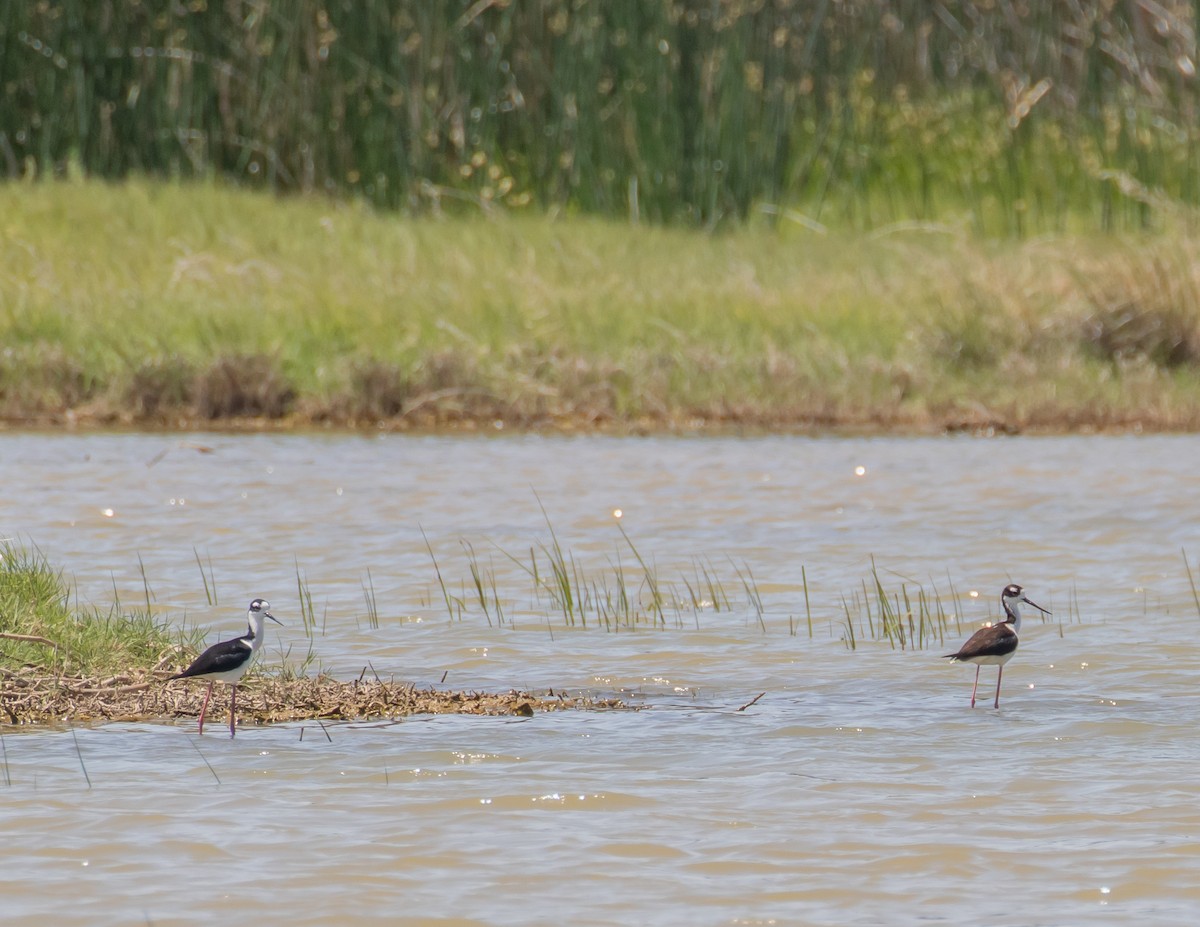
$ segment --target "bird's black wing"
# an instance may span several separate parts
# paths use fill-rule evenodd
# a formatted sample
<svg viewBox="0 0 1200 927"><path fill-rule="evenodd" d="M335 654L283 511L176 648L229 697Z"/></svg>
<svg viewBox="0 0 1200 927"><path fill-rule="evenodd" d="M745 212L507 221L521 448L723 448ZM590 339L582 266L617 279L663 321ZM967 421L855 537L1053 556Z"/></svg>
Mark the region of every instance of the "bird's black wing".
<svg viewBox="0 0 1200 927"><path fill-rule="evenodd" d="M948 658L964 661L982 657L1004 656L1016 650L1018 643L1018 636L1007 623L978 630L956 653L944 655Z"/></svg>
<svg viewBox="0 0 1200 927"><path fill-rule="evenodd" d="M237 669L250 657L250 649L242 639L238 639L217 643L206 650L184 671L170 678L197 677L228 672Z"/></svg>

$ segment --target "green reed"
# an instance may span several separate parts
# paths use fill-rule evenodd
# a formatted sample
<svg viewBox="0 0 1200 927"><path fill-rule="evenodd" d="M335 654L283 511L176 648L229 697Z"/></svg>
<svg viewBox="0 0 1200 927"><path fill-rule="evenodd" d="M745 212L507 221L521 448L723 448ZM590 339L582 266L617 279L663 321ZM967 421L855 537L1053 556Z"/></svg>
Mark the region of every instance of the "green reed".
<svg viewBox="0 0 1200 927"><path fill-rule="evenodd" d="M374 630L378 630L380 626L379 612L377 599L370 569L366 570L366 580L361 582L361 588L367 612L367 626Z"/></svg>
<svg viewBox="0 0 1200 927"><path fill-rule="evenodd" d="M849 605L844 595L841 598L842 611L844 616L844 631L843 639L848 649L854 652L857 648L857 635L855 630L854 621Z"/></svg>
<svg viewBox="0 0 1200 927"><path fill-rule="evenodd" d="M1021 234L1082 222L1089 227L1140 226L1153 222L1157 196L1193 203L1200 199L1200 132L1193 117L1196 9L1185 0L1157 3L1151 29L1141 5L1087 0L1072 4L1003 4L974 0L932 8L923 0L792 0L741 4L672 0L512 3L345 0L167 5L157 13L116 0L6 4L0 24L0 171L9 176L85 173L111 179L139 172L171 177L224 177L266 189L339 193L403 210L489 212L496 206L578 211L711 226L764 213L773 221L843 222L862 227L969 214L975 226Z"/></svg>
<svg viewBox="0 0 1200 927"><path fill-rule="evenodd" d="M467 540L460 540L461 545L468 556L472 584L475 594L489 627L492 627L492 612L496 613L496 627L504 627L504 611L500 596L494 568L490 562L486 568L482 567L475 553L474 547Z"/></svg>
<svg viewBox="0 0 1200 927"><path fill-rule="evenodd" d="M848 597L844 594L840 596L842 639L847 649L855 651L862 640L886 643L893 649L916 650L943 645L948 632L961 633L963 612L960 600L951 580L949 598L944 598L932 580L928 586L909 577L902 578L898 588L890 588L872 556L870 573Z"/></svg>
<svg viewBox="0 0 1200 927"><path fill-rule="evenodd" d="M702 611L729 612L734 611L725 584L710 560L693 559L691 576L684 574L676 581L665 580L651 557L647 558L620 524L616 526L621 539L603 568L593 569L562 546L551 520L542 508L551 540L530 545L527 558L496 548L530 583L529 595L535 609L542 610L544 599L561 618L564 627L585 630L593 626L612 632L642 628L683 628L685 613L690 611L697 629ZM494 563L483 564L473 544L462 538L459 546L465 556L473 597L489 626L493 612L499 617L496 625L513 627L516 617L515 598L505 607ZM763 599L748 565L734 568L758 623L765 629ZM455 600L461 619L469 605L465 596ZM439 566L437 573L439 586L445 590L446 579ZM625 555L632 555L633 564L626 564Z"/></svg>
<svg viewBox="0 0 1200 927"><path fill-rule="evenodd" d="M709 609L716 613L732 610L732 605L723 584L710 560L694 559L693 564L693 575L691 579L685 576L681 580L688 594L688 601L693 612L695 625L699 629L699 615L702 610Z"/></svg>
<svg viewBox="0 0 1200 927"><path fill-rule="evenodd" d="M662 627L666 627L666 619L663 609L665 598L657 573L646 561L627 533L622 525L618 521L617 528L642 570L642 578L645 588L649 591L648 602L652 615L656 617L658 622Z"/></svg>
<svg viewBox="0 0 1200 927"><path fill-rule="evenodd" d="M1200 614L1200 595L1197 591L1197 584L1188 561L1186 550L1180 550L1184 561L1185 569L1192 594L1193 600L1196 606L1198 614Z"/></svg>
<svg viewBox="0 0 1200 927"><path fill-rule="evenodd" d="M748 563L743 562L740 568L735 564L733 568L738 579L741 583L748 603L754 614L756 622L765 634L767 629L764 618L765 609L761 595Z"/></svg>
<svg viewBox="0 0 1200 927"><path fill-rule="evenodd" d="M813 631L812 614L806 568L802 564L801 571L804 596L806 617L809 639L813 639Z"/></svg>
<svg viewBox="0 0 1200 927"><path fill-rule="evenodd" d="M306 575L302 573L297 559L295 559L295 567L298 599L303 630L305 635L311 643L317 632L317 625L311 588Z"/></svg>
<svg viewBox="0 0 1200 927"><path fill-rule="evenodd" d="M193 546L193 552L201 577L204 587L204 591L207 604L212 607L218 604L215 574L210 557L207 558L207 571L205 563L201 558L197 549Z"/></svg>
<svg viewBox="0 0 1200 927"><path fill-rule="evenodd" d="M441 570L423 526L420 530L427 550L433 563L434 569L450 621L453 622L455 615L451 597L449 593L442 575ZM459 613L461 618L461 603Z"/></svg>
<svg viewBox="0 0 1200 927"><path fill-rule="evenodd" d="M139 551L137 555L139 571L142 581L145 604L145 610L147 615L152 614L152 605L153 593L145 569L144 563Z"/></svg>
<svg viewBox="0 0 1200 927"><path fill-rule="evenodd" d="M543 504L539 497L538 502L550 533L550 545L541 547L550 568L551 579L545 587L562 612L567 626L574 626L576 617L577 608L584 603L580 596L585 588L581 581L579 569L573 556L567 557L563 552L555 531Z"/></svg>
<svg viewBox="0 0 1200 927"><path fill-rule="evenodd" d="M73 743L81 769L89 791L92 787L92 783L84 762L82 751L80 747L75 729L72 726L71 732Z"/></svg>
<svg viewBox="0 0 1200 927"><path fill-rule="evenodd" d="M298 558L294 558L299 608L302 629L306 639L306 652L299 664L295 664L290 660L291 648L281 649L279 675L283 678L296 678L306 675L310 667L317 662L315 643L318 630L311 587L298 562Z"/></svg>

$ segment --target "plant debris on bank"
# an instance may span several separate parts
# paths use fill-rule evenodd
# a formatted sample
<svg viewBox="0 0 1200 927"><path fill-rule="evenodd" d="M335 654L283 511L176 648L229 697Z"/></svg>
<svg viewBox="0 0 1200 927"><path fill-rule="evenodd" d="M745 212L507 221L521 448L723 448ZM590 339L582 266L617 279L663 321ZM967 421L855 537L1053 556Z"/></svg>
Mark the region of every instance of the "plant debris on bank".
<svg viewBox="0 0 1200 927"><path fill-rule="evenodd" d="M539 713L572 709L599 710L628 708L622 700L548 691L539 693L516 690L496 693L422 688L406 683L362 679L347 682L322 675L288 679L253 676L240 686L237 710L238 724L262 724L294 721L392 719L418 714L511 715L529 717ZM18 724L197 719L207 686L167 680L169 673L140 671L97 679L83 677L47 676L32 670L12 672L0 670L0 723ZM212 718L226 711L230 695L227 686L215 686L209 711Z"/></svg>

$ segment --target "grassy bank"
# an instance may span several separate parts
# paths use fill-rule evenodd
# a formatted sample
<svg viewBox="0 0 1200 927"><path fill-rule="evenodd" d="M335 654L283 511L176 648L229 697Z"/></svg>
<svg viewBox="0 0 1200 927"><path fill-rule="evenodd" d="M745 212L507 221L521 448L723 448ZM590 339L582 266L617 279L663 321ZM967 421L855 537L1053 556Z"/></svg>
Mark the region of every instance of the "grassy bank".
<svg viewBox="0 0 1200 927"><path fill-rule="evenodd" d="M1200 428L1200 270L1193 264L1197 241L1183 224L1150 237L1058 238L992 243L973 238L963 224L892 227L869 235L819 230L796 223L777 231L749 227L723 236L586 219L489 218L412 220L317 198L280 199L201 185L68 183L0 186L0 414L10 424L129 424L173 427L284 426L690 428L706 426L1051 429L1123 427Z"/></svg>
<svg viewBox="0 0 1200 927"><path fill-rule="evenodd" d="M83 673L95 676L160 667L200 640L199 633L180 634L141 609L126 610L117 602L107 611L80 608L71 604L71 591L65 579L39 553L6 545L0 546L0 672L6 678L22 670L65 677Z"/></svg>

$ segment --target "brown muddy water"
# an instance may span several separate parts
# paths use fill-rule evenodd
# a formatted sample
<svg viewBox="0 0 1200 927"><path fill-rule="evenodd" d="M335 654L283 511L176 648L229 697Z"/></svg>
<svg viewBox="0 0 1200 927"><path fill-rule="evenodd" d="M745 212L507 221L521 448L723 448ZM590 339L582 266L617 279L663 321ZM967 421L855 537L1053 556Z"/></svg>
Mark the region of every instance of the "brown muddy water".
<svg viewBox="0 0 1200 927"><path fill-rule="evenodd" d="M312 643L317 663L345 679L366 671L408 682L471 689L539 687L624 696L643 710L511 718L441 716L372 723L246 727L232 741L217 722L199 739L193 721L0 730L0 889L5 923L58 925L240 923L292 924L1187 924L1200 917L1200 725L1198 614L1181 551L1200 562L1200 437L667 439L89 435L0 436L0 532L34 544L75 579L82 601L143 600L139 555L159 614L212 628L209 640L241 631L246 602L262 595L287 627L269 629L265 662L300 661L309 649L300 618L298 572L321 625ZM616 589L615 569L645 577L614 516L663 588L663 616L628 627L590 604L569 622L547 592L538 593L525 566L558 543L586 587ZM1056 615L1044 624L1028 616L997 712L989 706L995 669L983 670L984 708L967 707L973 669L939 659L998 610L998 591L1012 580ZM873 584L871 557L889 594L924 592L960 615L943 642L916 649L846 637L846 609L865 626L863 583ZM472 586L470 550L493 599L485 613ZM197 552L215 584L219 605L208 606ZM452 598L450 619L426 538ZM634 578L626 592L645 599L645 584Z"/></svg>

